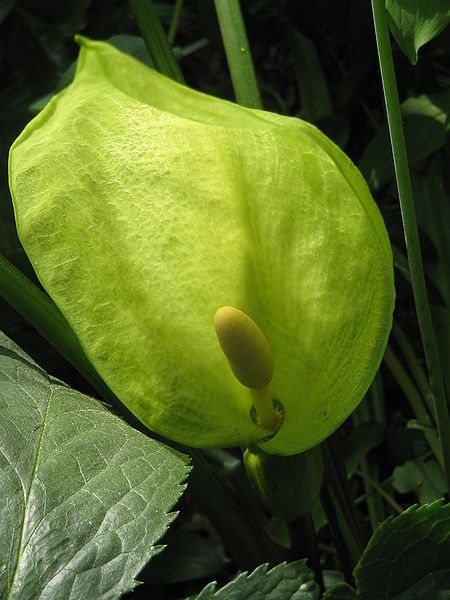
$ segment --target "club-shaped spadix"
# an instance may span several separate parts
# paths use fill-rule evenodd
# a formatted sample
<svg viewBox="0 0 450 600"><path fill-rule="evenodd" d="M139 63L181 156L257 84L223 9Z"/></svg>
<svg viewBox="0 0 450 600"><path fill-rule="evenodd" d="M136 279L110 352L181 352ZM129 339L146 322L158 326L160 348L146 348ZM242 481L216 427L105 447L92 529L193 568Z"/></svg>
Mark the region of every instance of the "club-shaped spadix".
<svg viewBox="0 0 450 600"><path fill-rule="evenodd" d="M10 157L10 181L19 235L43 285L71 324L92 363L116 395L149 427L171 439L193 446L214 447L260 443L268 453L293 454L314 446L341 424L363 397L379 365L390 328L394 294L391 251L384 224L361 176L346 156L316 128L300 120L248 109L198 93L167 79L109 45L83 39L75 82L55 97L14 142ZM248 389L234 375L216 337L212 318L224 305L240 309L263 331L275 363L269 393L283 406L285 420L269 441L268 431L252 418L252 399Z"/></svg>

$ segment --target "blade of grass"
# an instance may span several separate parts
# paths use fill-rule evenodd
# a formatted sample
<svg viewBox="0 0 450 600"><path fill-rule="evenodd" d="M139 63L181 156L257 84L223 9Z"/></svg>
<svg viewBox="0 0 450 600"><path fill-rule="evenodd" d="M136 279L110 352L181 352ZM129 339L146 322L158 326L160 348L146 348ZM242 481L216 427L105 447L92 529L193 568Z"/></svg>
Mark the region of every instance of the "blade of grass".
<svg viewBox="0 0 450 600"><path fill-rule="evenodd" d="M169 30L167 37L169 43L171 47L174 42L178 28L179 23L183 7L184 0L176 0L173 12Z"/></svg>
<svg viewBox="0 0 450 600"><path fill-rule="evenodd" d="M432 421L423 401L421 396L413 382L406 371L401 364L390 346L388 344L383 360L391 372L400 387L404 393L419 423L424 426L424 434L434 454L441 465L444 466L441 447L435 434L428 428L432 426Z"/></svg>
<svg viewBox="0 0 450 600"><path fill-rule="evenodd" d="M436 341L426 287L417 226L404 134L389 32L387 13L384 0L372 0L372 9L385 102L402 217L414 298L431 387L433 392L435 416L440 440L448 493L450 488L450 422L449 411Z"/></svg>
<svg viewBox="0 0 450 600"><path fill-rule="evenodd" d="M251 108L262 109L262 103L256 77L239 1L240 0L214 0L220 28L237 104Z"/></svg>
<svg viewBox="0 0 450 600"><path fill-rule="evenodd" d="M410 342L406 335L399 325L394 321L392 332L405 360L409 370L413 377L417 385L422 396L426 402L430 412L433 413L433 394L426 376Z"/></svg>
<svg viewBox="0 0 450 600"><path fill-rule="evenodd" d="M337 538L333 531L333 535L337 544L340 537L345 546L352 569L358 561L362 553L364 547L359 525L356 520L355 515L355 509L349 488L345 467L337 441L332 436L321 444L323 454L324 468L324 490L328 492L331 503L337 519L337 526L340 532ZM327 516L330 522L330 516L327 509Z"/></svg>
<svg viewBox="0 0 450 600"><path fill-rule="evenodd" d="M400 506L390 494L386 492L380 483L369 476L362 473L362 471L356 470L355 474L362 478L366 482L376 491L379 497L383 497L389 505L393 508L396 513L401 514L403 511L402 507Z"/></svg>
<svg viewBox="0 0 450 600"><path fill-rule="evenodd" d="M379 482L379 473L378 464L372 452L370 452L360 460L360 466L364 488L367 495L367 506L371 528L373 533L378 525L384 520L384 509L382 499L380 495L376 493L369 493L370 484L370 480ZM377 381L379 378L379 373L371 386L370 393L365 398L359 407L354 411L352 418L353 422L356 427L364 423L372 422L384 424L384 418L376 418L375 414L383 414L383 400L379 391L380 386Z"/></svg>
<svg viewBox="0 0 450 600"><path fill-rule="evenodd" d="M184 77L173 53L163 28L155 10L152 0L129 0L129 4L131 8L149 53L158 71L181 83L184 83Z"/></svg>

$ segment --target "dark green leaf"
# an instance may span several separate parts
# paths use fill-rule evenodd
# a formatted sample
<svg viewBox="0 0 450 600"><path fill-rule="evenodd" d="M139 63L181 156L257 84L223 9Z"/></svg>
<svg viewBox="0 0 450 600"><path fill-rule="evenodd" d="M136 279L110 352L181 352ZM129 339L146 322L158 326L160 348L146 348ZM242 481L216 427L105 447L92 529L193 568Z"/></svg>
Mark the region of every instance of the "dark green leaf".
<svg viewBox="0 0 450 600"><path fill-rule="evenodd" d="M328 91L326 80L320 64L319 57L314 43L293 27L289 27L289 31L294 61L294 69L302 106L303 117L307 120L314 123L318 122L331 116L333 112L331 101Z"/></svg>
<svg viewBox="0 0 450 600"><path fill-rule="evenodd" d="M0 24L2 23L11 11L16 3L16 0L0 0Z"/></svg>
<svg viewBox="0 0 450 600"><path fill-rule="evenodd" d="M393 486L398 492L403 494L412 492L416 493L420 504L425 504L441 498L446 490L446 486L443 472L438 463L434 460L415 459L405 462L403 465L395 467L393 475Z"/></svg>
<svg viewBox="0 0 450 600"><path fill-rule="evenodd" d="M0 333L0 488L2 496L0 503L0 597L23 600L59 598L116 598L136 585L134 578L149 559L160 550L155 545L175 516L168 513L181 494L187 470L185 457L136 431L108 411L98 402L71 389L48 375L4 335Z"/></svg>
<svg viewBox="0 0 450 600"><path fill-rule="evenodd" d="M386 0L386 8L390 17L390 28L397 42L412 64L417 64L417 54L420 47L424 45L438 35L446 26L450 20L450 5L448 0Z"/></svg>
<svg viewBox="0 0 450 600"><path fill-rule="evenodd" d="M357 600L358 596L357 592L349 585L346 583L338 583L332 588L324 595L323 600Z"/></svg>
<svg viewBox="0 0 450 600"><path fill-rule="evenodd" d="M450 238L448 231L450 220L450 206L449 197L443 183L443 163L440 156L436 154L431 161L424 175L414 175L412 182L418 223L420 227L427 235L433 244L437 254L434 260L427 262L426 267L427 274L445 301L450 307Z"/></svg>
<svg viewBox="0 0 450 600"><path fill-rule="evenodd" d="M443 504L441 499L433 503L421 507L413 506L395 518L390 517L379 526L372 537L354 571L354 575L357 586L357 592L347 584L338 584L325 594L324 600L418 600L446 598L450 590L450 504Z"/></svg>
<svg viewBox="0 0 450 600"><path fill-rule="evenodd" d="M444 145L449 128L450 100L450 90L439 94L425 95L407 99L402 105L403 122L409 161L412 166L416 165ZM377 190L392 179L394 175L391 150L387 125L385 124L375 135L367 146L359 162L359 167L372 190Z"/></svg>
<svg viewBox="0 0 450 600"><path fill-rule="evenodd" d="M431 573L410 589L396 597L395 600L415 600L426 599L447 600L450 596L450 570L446 570L438 573Z"/></svg>
<svg viewBox="0 0 450 600"><path fill-rule="evenodd" d="M450 505L438 501L421 507L413 506L397 517L388 519L376 530L354 572L359 594L365 600L378 600L395 598L421 584L427 577L429 586L435 576L439 578L439 572L450 569Z"/></svg>
<svg viewBox="0 0 450 600"><path fill-rule="evenodd" d="M317 600L319 596L319 586L314 582L312 571L306 567L305 560L288 563L283 563L268 571L268 565L260 565L251 574L243 573L226 586L216 591L216 583L209 583L196 598L196 600L258 600L264 598L270 598L270 600Z"/></svg>

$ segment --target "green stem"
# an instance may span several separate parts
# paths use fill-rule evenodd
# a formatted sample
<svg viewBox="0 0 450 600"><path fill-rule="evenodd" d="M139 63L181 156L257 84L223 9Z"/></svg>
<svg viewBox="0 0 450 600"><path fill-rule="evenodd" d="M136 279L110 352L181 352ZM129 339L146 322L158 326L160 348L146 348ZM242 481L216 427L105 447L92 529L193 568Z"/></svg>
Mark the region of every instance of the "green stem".
<svg viewBox="0 0 450 600"><path fill-rule="evenodd" d="M371 0L380 67L396 177L403 222L413 293L431 387L434 397L434 409L441 447L448 492L450 488L450 418L436 340L427 293L420 247L407 154L403 128L388 26L388 18L385 6L385 0Z"/></svg>
<svg viewBox="0 0 450 600"><path fill-rule="evenodd" d="M348 540L344 538L345 525L342 526L336 506L336 499L329 485L323 485L321 492L321 503L327 518L327 522L336 547L337 555L339 562L339 567L343 574L346 582L352 583L352 573L359 557L359 553L356 547L352 549L349 545Z"/></svg>
<svg viewBox="0 0 450 600"><path fill-rule="evenodd" d="M334 507L341 534L348 551L349 556L353 567L357 562L362 554L363 544L359 526L355 518L355 509L348 486L347 476L340 451L336 443L331 437L322 444L323 459L324 463L324 485L329 488L329 496Z"/></svg>
<svg viewBox="0 0 450 600"><path fill-rule="evenodd" d="M174 42L177 31L183 7L184 0L176 0L173 12L169 30L167 37L169 45L172 46Z"/></svg>
<svg viewBox="0 0 450 600"><path fill-rule="evenodd" d="M383 487L377 481L373 479L369 476L365 475L362 471L356 470L355 474L362 478L376 491L379 496L383 497L390 506L399 514L403 512L402 508L394 499L389 493L385 491Z"/></svg>
<svg viewBox="0 0 450 600"><path fill-rule="evenodd" d="M371 387L370 394L366 396L362 403L354 412L352 416L353 422L356 427L363 423L372 422L383 424L383 420L378 419L373 416L376 412L380 413L380 407L373 407L374 404L381 404L382 398L379 398L379 387L375 380ZM374 532L377 527L384 519L384 509L382 500L379 494L367 493L367 506L372 532ZM368 492L370 484L369 480L379 481L379 473L378 464L372 452L370 452L360 460L360 464L361 472L363 476L364 491Z"/></svg>
<svg viewBox="0 0 450 600"><path fill-rule="evenodd" d="M434 454L442 467L443 463L440 444L436 436L428 428L432 426L432 422L429 414L416 387L406 371L402 366L389 345L387 346L384 356L384 361L407 398L412 409L416 417L420 424L424 425L423 432Z"/></svg>
<svg viewBox="0 0 450 600"><path fill-rule="evenodd" d="M409 370L414 378L422 396L426 402L429 410L432 415L433 411L433 394L428 381L420 363L407 337L400 327L394 322L392 332L408 366Z"/></svg>
<svg viewBox="0 0 450 600"><path fill-rule="evenodd" d="M221 33L236 99L238 104L251 108L262 108L262 104L244 23L240 7L239 0L214 0Z"/></svg>
<svg viewBox="0 0 450 600"><path fill-rule="evenodd" d="M184 83L184 79L182 73L170 46L166 35L159 19L156 13L152 0L129 0L129 3L149 53L154 63L157 70L180 83Z"/></svg>

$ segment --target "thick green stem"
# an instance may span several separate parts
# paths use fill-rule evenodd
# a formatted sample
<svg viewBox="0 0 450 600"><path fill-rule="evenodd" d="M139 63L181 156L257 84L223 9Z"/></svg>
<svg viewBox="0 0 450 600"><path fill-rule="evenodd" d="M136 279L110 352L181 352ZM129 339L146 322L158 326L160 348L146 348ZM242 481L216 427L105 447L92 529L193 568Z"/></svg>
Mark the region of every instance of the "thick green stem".
<svg viewBox="0 0 450 600"><path fill-rule="evenodd" d="M262 103L258 86L251 54L240 7L239 0L214 0L221 33L236 99L238 104L251 108L262 108Z"/></svg>
<svg viewBox="0 0 450 600"><path fill-rule="evenodd" d="M372 0L372 8L381 74L397 184L404 229L414 299L431 386L434 397L434 406L447 483L447 493L450 488L450 418L436 340L427 293L419 240L408 161L402 121L389 33L388 18L384 0Z"/></svg>
<svg viewBox="0 0 450 600"><path fill-rule="evenodd" d="M149 53L154 63L157 70L164 74L181 83L185 82L180 68L171 48L166 35L159 19L156 13L152 0L129 0L129 3Z"/></svg>

